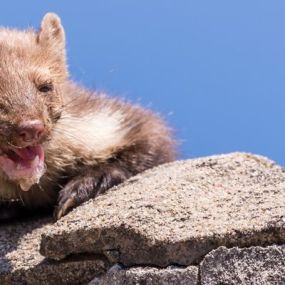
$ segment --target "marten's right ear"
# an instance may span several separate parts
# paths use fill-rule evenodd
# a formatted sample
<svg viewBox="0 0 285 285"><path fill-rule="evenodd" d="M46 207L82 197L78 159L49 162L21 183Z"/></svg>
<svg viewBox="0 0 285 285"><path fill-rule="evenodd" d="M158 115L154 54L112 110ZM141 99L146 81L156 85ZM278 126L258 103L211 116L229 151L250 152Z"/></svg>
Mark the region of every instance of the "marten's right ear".
<svg viewBox="0 0 285 285"><path fill-rule="evenodd" d="M37 36L37 42L41 47L44 52L45 57L46 55L51 67L49 68L53 70L53 75L58 77L58 79L64 80L68 76L68 72L66 63L65 44L65 35L64 30L61 24L60 18L54 13L47 13L44 17L42 21L40 30Z"/></svg>
<svg viewBox="0 0 285 285"><path fill-rule="evenodd" d="M61 24L60 18L54 13L47 13L44 17L41 23L41 27L37 39L39 44L46 48L61 54L61 55L65 55L65 35L64 30Z"/></svg>

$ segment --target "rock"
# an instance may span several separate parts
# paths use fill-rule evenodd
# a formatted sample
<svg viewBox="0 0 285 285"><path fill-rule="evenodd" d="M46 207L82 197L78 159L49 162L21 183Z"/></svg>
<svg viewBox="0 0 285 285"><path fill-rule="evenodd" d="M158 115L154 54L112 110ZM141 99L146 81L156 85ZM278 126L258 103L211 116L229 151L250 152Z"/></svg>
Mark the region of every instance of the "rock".
<svg viewBox="0 0 285 285"><path fill-rule="evenodd" d="M285 284L285 270L284 251L282 246L271 246L275 243L282 244L285 240L285 172L283 168L260 156L238 153L177 162L163 165L136 176L119 186L77 208L65 217L53 224L49 218L28 220L10 224L0 224L0 285L81 284L97 285L144 284L196 284L208 285L223 284L254 284L258 285ZM124 269L117 266L108 269L115 263L121 263Z"/></svg>
<svg viewBox="0 0 285 285"><path fill-rule="evenodd" d="M201 285L218 285L222 284L233 285L280 285L285 284L285 256L283 248L278 246L270 246L265 248L258 247L244 248L243 249L235 248L228 249L224 247L221 247L213 251L207 255L201 264L200 269Z"/></svg>
<svg viewBox="0 0 285 285"><path fill-rule="evenodd" d="M275 243L279 243L285 240L284 214L285 210L285 174L284 169L267 159L260 156L240 153L231 154L177 162L163 165L132 178L128 181L78 208L52 226L44 232L41 244L41 253L50 259L60 260L71 254L89 253L104 254L112 264L118 262L127 266L142 265L160 266L165 267L172 264L189 265L199 263L208 252L222 245L229 247L237 246L246 247L253 245L265 246Z"/></svg>
<svg viewBox="0 0 285 285"><path fill-rule="evenodd" d="M1 225L0 230L0 285L21 285L25 284L38 285L60 284L65 285L80 284L80 282L88 282L96 276L103 273L108 269L108 265L104 259L91 256L80 256L76 258L69 258L61 262L47 261L39 252L39 247L41 235L48 230L50 219L36 220L16 223L9 225Z"/></svg>
<svg viewBox="0 0 285 285"><path fill-rule="evenodd" d="M126 270L112 270L100 278L96 278L91 282L87 285L135 285L139 284L150 285L172 285L176 284L183 285L198 285L198 268L194 266L190 266L186 268L179 268L175 267L163 269L159 269L148 267L141 267L133 268Z"/></svg>

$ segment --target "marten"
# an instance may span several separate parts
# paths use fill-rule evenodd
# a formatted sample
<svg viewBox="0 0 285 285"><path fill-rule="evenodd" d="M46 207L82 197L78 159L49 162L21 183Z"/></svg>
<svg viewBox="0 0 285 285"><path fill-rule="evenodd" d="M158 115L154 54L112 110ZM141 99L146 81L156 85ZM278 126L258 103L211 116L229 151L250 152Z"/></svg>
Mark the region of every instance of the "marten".
<svg viewBox="0 0 285 285"><path fill-rule="evenodd" d="M151 111L141 107L96 91L90 91L77 85L69 79L65 47L65 33L59 17L53 13L49 13L44 16L39 30L20 30L0 28L0 219L10 218L18 214L18 208L34 212L45 208L52 209L56 220L67 214L70 210L91 198L103 193L110 188L147 169L174 160L176 153L175 141L171 130L160 116Z"/></svg>

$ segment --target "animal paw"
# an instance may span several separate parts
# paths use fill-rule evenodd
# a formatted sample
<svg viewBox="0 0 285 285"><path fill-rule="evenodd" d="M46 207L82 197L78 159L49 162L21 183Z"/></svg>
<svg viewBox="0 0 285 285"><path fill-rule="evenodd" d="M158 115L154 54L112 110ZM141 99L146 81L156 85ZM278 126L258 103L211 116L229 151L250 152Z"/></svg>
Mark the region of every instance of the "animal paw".
<svg viewBox="0 0 285 285"><path fill-rule="evenodd" d="M76 192L74 191L69 191L71 190L67 188L63 188L59 193L58 204L54 211L54 219L57 220L58 220L65 215L73 208L76 206Z"/></svg>
<svg viewBox="0 0 285 285"><path fill-rule="evenodd" d="M59 193L58 204L54 212L54 217L56 221L65 215L74 208L79 205L91 198L95 196L96 190L96 179L91 176L84 177L78 176L80 177L75 178L69 182L67 184Z"/></svg>

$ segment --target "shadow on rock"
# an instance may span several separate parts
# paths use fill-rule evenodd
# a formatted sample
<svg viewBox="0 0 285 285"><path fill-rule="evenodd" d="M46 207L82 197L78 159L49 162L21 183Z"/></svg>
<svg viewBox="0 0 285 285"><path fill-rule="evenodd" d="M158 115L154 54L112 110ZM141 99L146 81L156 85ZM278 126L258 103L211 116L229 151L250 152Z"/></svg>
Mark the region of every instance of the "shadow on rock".
<svg viewBox="0 0 285 285"><path fill-rule="evenodd" d="M24 268L30 266L43 258L38 254L38 250L40 239L44 226L52 221L50 217L42 214L32 217L27 212L27 215L23 215L23 214L17 218L13 217L10 215L8 220L3 218L2 214L0 221L0 284L16 284L22 280L24 280ZM12 211L9 214L15 210L11 207Z"/></svg>

